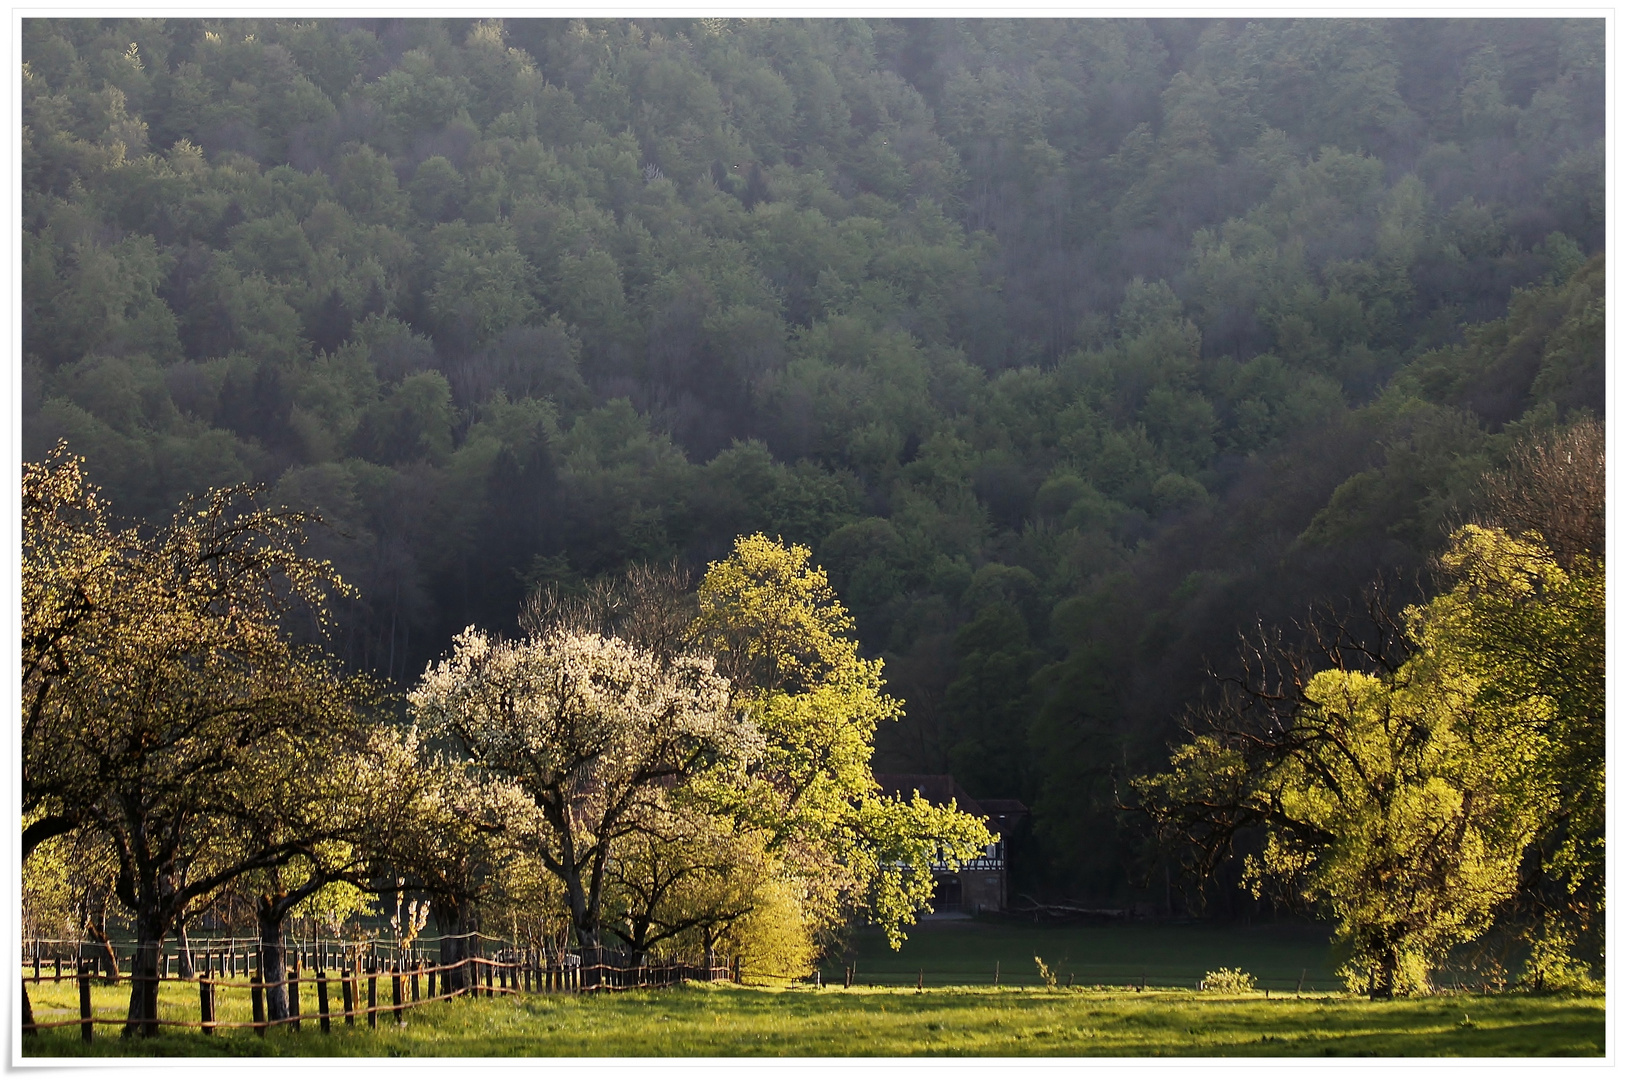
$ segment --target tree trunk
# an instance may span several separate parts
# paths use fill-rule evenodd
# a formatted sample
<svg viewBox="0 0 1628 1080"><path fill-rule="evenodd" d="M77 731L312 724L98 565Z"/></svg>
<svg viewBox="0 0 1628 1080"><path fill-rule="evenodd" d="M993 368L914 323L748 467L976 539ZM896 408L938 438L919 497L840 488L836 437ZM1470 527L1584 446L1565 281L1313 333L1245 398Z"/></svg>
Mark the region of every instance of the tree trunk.
<svg viewBox="0 0 1628 1080"><path fill-rule="evenodd" d="M287 977L287 957L283 934L283 913L279 904L266 902L266 897L256 902L256 916L259 935L260 981L265 984L264 992L268 1022L288 1019L289 1005L286 981Z"/></svg>
<svg viewBox="0 0 1628 1080"><path fill-rule="evenodd" d="M163 932L160 919L150 916L141 916L136 920L136 947L131 969L131 989L126 1024L121 1034L126 1038L137 1034L148 1037L158 1034L157 1015L158 981L160 958L162 954Z"/></svg>
<svg viewBox="0 0 1628 1080"><path fill-rule="evenodd" d="M627 946L630 969L637 969L643 966L649 951L650 919L645 917L640 917L629 920L628 933L623 936Z"/></svg>
<svg viewBox="0 0 1628 1080"><path fill-rule="evenodd" d="M438 979L440 993L452 993L462 988L461 971L456 965L462 957L459 940L456 936L457 921L455 908L450 908L439 901L432 901L432 912L439 937L439 965L441 969Z"/></svg>
<svg viewBox="0 0 1628 1080"><path fill-rule="evenodd" d="M587 909L575 912L573 922L582 959L581 984L583 988L598 986L601 981L603 957L597 920Z"/></svg>
<svg viewBox="0 0 1628 1080"><path fill-rule="evenodd" d="M1378 967L1370 987L1370 1000L1389 1000L1394 997L1399 964L1399 958L1396 948L1386 945L1380 952Z"/></svg>
<svg viewBox="0 0 1628 1080"><path fill-rule="evenodd" d="M463 962L480 954L473 934L475 930L475 915L473 903L465 899L456 902L432 901L432 911L441 939L441 993L451 993L468 988L474 984L477 972Z"/></svg>

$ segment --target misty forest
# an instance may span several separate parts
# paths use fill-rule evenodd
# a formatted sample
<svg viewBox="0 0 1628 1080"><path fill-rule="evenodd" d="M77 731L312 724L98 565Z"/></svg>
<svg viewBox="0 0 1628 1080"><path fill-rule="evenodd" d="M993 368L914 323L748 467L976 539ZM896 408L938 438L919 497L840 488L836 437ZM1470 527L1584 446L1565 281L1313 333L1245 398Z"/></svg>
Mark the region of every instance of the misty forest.
<svg viewBox="0 0 1628 1080"><path fill-rule="evenodd" d="M81 20L22 23L22 439L25 464L76 454L116 526L162 525L190 495L253 481L259 505L315 515L300 557L331 562L333 678L367 678L400 718L458 694L454 668L542 617L663 576L700 583L703 614L725 570L765 559L810 588L858 650L840 663L874 681L874 772L949 775L975 798L1022 800L1030 814L1010 842L1013 898L1238 918L1305 906L1342 925L1377 997L1424 985L1423 961L1494 926L1519 927L1556 973L1598 961L1603 893L1604 28L1600 20ZM1436 899L1412 914L1366 885L1376 849L1425 876L1405 887ZM1444 784L1464 792L1453 851L1387 791L1436 807Z"/></svg>

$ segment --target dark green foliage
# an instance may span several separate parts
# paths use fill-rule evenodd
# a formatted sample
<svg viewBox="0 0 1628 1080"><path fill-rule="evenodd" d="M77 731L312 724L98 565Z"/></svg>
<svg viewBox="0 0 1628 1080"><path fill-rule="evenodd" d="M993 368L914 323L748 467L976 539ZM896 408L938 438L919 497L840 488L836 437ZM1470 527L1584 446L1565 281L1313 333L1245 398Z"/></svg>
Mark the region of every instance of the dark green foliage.
<svg viewBox="0 0 1628 1080"><path fill-rule="evenodd" d="M813 547L909 710L878 736L879 769L955 772L973 794L1019 796L1035 808L1022 887L1123 899L1132 842L1115 824L1115 777L1158 766L1176 716L1243 627L1350 593L1380 570L1413 572L1473 508L1479 474L1499 463L1512 434L1603 411L1604 39L1600 20L869 20L27 20L22 39L23 454L33 460L64 436L121 514L154 516L205 486L257 477L337 526L320 544L362 596L340 613L350 663L408 680L466 624L506 627L529 586L575 587L632 559L717 559L737 534L761 531Z"/></svg>

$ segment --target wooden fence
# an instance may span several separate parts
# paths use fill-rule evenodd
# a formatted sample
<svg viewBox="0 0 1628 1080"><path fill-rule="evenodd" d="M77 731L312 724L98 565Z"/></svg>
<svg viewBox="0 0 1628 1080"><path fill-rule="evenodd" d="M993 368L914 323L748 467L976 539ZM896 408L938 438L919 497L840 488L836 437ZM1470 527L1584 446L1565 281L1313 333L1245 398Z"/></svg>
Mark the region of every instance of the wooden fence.
<svg viewBox="0 0 1628 1080"><path fill-rule="evenodd" d="M431 962L420 945L402 949L379 941L289 946L287 972L269 981L261 969L258 943L245 939L210 942L192 950L194 976L175 974L179 956L168 950L157 965L158 975L138 977L167 984L197 985L199 1021L156 1019L141 1022L143 1026L192 1028L211 1036L219 1029L249 1027L262 1036L270 1026L287 1025L299 1031L302 1021L316 1021L325 1035L335 1020L354 1026L359 1018L376 1028L381 1012L398 1024L409 1009L462 996L597 992L673 986L688 981L740 981L739 963L711 964L664 956L635 965L625 951L605 948L555 951L515 946L480 934L460 935L459 960ZM92 1015L91 984L114 985L134 983L137 975L110 972L106 946L99 942L37 942L25 948L23 984L76 980L79 993L79 1018L41 1023L25 1014L22 1027L26 1036L45 1029L80 1025L82 1040L91 1041L95 1025L126 1025L126 1018ZM218 994L248 993L252 1021L217 1020ZM276 986L286 988L288 1017L268 1020L265 991ZM316 1011L302 1012L302 987L314 990ZM492 956L481 955L485 942L494 946ZM135 955L130 953L125 971L133 971Z"/></svg>

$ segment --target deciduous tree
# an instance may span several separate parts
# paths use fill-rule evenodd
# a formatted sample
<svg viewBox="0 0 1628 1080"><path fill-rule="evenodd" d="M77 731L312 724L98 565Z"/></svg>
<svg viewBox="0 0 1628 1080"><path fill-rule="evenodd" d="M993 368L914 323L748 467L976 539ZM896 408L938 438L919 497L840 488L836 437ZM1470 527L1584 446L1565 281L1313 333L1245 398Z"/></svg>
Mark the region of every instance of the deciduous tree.
<svg viewBox="0 0 1628 1080"><path fill-rule="evenodd" d="M730 706L727 682L714 672L711 659L683 654L665 662L620 640L557 628L517 641L502 641L470 628L456 639L452 656L431 667L408 697L415 716L428 733L450 738L479 766L515 783L535 803L546 825L538 834L541 861L564 885L576 935L583 946L599 946L607 864L618 841L629 834L667 788L701 771L753 756L757 731Z"/></svg>
<svg viewBox="0 0 1628 1080"><path fill-rule="evenodd" d="M1245 860L1252 887L1314 904L1337 920L1339 937L1352 954L1348 981L1377 998L1422 988L1449 948L1479 936L1522 885L1521 867L1535 841L1573 811L1569 805L1587 794L1565 789L1562 740L1580 735L1562 722L1570 696L1603 685L1603 582L1567 573L1542 544L1474 525L1458 531L1441 563L1454 586L1427 604L1408 608L1400 621L1379 620L1381 633L1364 643L1343 627L1323 628L1320 654L1262 648L1251 673L1193 726L1192 740L1174 750L1170 771L1137 782L1146 808L1169 840L1185 840L1204 856L1200 866L1212 867L1242 829L1264 830L1263 853ZM1566 849L1586 859L1586 843ZM1603 777L1603 745L1594 752Z"/></svg>
<svg viewBox="0 0 1628 1080"><path fill-rule="evenodd" d="M51 464L25 474L25 628L25 679L32 718L24 730L25 793L43 813L82 822L107 839L117 864L116 895L133 916L136 950L127 1032L156 1033L157 962L162 942L193 904L243 873L287 863L322 835L283 836L245 845L226 825L289 774L290 749L318 744L354 727L363 686L336 673L314 649L291 644L283 620L301 608L321 629L326 596L344 587L327 565L298 553L309 515L253 507L253 488L216 490L190 504L157 533L113 532L74 462L60 448Z"/></svg>
<svg viewBox="0 0 1628 1080"><path fill-rule="evenodd" d="M918 796L908 802L882 796L870 767L877 724L897 717L900 705L884 693L880 661L861 658L851 620L806 547L773 541L760 534L737 539L732 556L711 565L699 589L698 641L719 657L719 669L731 675L737 701L763 732L763 757L749 768L750 781L739 792L715 791L721 805L733 806L741 821L769 832L771 848L804 885L805 916L816 930L832 927L850 910L861 909L884 928L895 948L903 941L903 927L930 903L934 865L957 866L995 840L981 822L953 807L935 807Z"/></svg>

